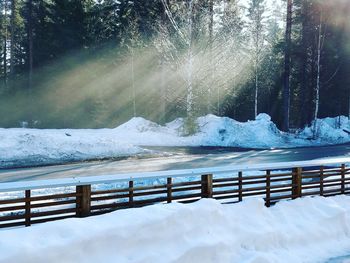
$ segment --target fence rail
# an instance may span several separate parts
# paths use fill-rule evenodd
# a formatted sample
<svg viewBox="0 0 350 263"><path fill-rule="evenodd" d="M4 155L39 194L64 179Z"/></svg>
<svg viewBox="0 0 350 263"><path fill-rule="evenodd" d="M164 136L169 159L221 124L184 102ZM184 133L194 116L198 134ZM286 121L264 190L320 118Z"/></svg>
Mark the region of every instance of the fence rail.
<svg viewBox="0 0 350 263"><path fill-rule="evenodd" d="M350 169L345 164L337 161L299 162L301 166L295 167L296 163L282 163L248 167L242 166L149 173L137 174L126 174L103 177L96 177L25 182L0 184L0 228L20 226L29 226L33 224L74 217L85 217L107 213L119 209L138 207L159 203L180 202L184 203L193 202L203 198L213 198L227 203L240 202L246 198L255 197L264 198L267 208L280 200L289 200L306 196L329 196L343 194L350 194ZM108 189L102 189L95 186L104 183L117 183L124 183L120 185L113 185ZM152 178L156 180L151 183L138 185L138 181ZM192 180L178 182L177 178L190 176ZM23 195L18 197L19 193Z"/></svg>

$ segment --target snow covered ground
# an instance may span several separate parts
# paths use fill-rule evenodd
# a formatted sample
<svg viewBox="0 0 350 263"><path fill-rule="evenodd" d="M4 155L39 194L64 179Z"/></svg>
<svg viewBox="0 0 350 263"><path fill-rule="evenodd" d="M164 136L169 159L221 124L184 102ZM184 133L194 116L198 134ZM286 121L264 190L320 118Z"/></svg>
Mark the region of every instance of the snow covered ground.
<svg viewBox="0 0 350 263"><path fill-rule="evenodd" d="M293 134L281 132L266 114L259 114L256 120L242 123L226 117L219 117L212 115L197 118L198 132L191 136L183 136L183 119L179 118L163 126L139 117L134 118L114 129L92 129L72 130L66 129L56 130L20 129L0 129L0 167L44 164L93 159L129 156L139 154L151 154L146 150L142 149L142 146L224 146L250 148L283 148L303 146L314 146L350 142L350 135L345 131L350 131L350 122L347 117L329 118L318 120L317 125L316 139L312 139L314 134L313 129L308 127Z"/></svg>
<svg viewBox="0 0 350 263"><path fill-rule="evenodd" d="M118 138L109 129L89 130L57 130L21 129L0 129L0 167L22 166L26 166L42 164L46 164L102 158L120 157L147 153L147 151L139 147L129 144Z"/></svg>
<svg viewBox="0 0 350 263"><path fill-rule="evenodd" d="M270 116L266 114L259 114L255 120L241 123L227 117L218 117L214 115L209 115L197 118L198 132L191 136L182 136L183 119L179 118L163 126L157 124L139 117L131 119L130 121L114 129L115 134L124 141L137 145L160 146L215 146L253 148L287 148L291 147L336 144L350 142L350 136L344 129L350 132L350 122L347 117L319 119L317 122L316 139L313 139L313 126L299 131L295 134L281 132L271 120Z"/></svg>
<svg viewBox="0 0 350 263"><path fill-rule="evenodd" d="M165 205L157 205L135 209L121 210L105 215L81 219L70 219L37 225L27 228L0 230L0 262L150 262L243 262L247 263L288 262L325 262L330 258L350 254L350 196L339 196L330 198L317 197L313 198L304 198L288 202L281 202L270 208L265 208L263 200L251 199L237 204L223 205L214 200L204 199L192 204L185 205L177 203Z"/></svg>

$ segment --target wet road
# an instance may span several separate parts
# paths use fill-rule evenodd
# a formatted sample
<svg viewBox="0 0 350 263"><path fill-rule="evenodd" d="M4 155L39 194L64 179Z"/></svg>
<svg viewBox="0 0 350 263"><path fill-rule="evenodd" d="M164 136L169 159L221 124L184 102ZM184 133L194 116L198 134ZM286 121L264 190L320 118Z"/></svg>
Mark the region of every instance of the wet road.
<svg viewBox="0 0 350 263"><path fill-rule="evenodd" d="M311 147L287 149L254 150L231 148L205 147L186 148L176 147L145 147L156 151L167 152L166 156L150 158L137 158L137 157L121 160L110 160L87 162L59 165L29 168L9 169L0 170L0 182L8 182L28 180L36 180L58 178L105 175L121 173L151 171L170 170L222 166L253 163L252 164L275 162L280 162L301 161L325 158L350 157L350 144L342 145L318 147Z"/></svg>

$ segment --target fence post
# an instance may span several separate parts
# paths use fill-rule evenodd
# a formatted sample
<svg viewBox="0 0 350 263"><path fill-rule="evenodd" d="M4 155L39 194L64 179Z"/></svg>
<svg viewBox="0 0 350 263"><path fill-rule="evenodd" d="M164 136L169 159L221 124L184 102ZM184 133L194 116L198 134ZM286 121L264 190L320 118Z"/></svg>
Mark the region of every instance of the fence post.
<svg viewBox="0 0 350 263"><path fill-rule="evenodd" d="M133 202L134 200L133 195L134 189L133 191L134 186L134 182L133 181L129 181L129 201L130 207L133 207Z"/></svg>
<svg viewBox="0 0 350 263"><path fill-rule="evenodd" d="M270 178L271 172L272 171L268 170L266 172L266 194L265 205L266 207L270 207L271 204L270 199L271 198L270 193L270 189L271 183Z"/></svg>
<svg viewBox="0 0 350 263"><path fill-rule="evenodd" d="M30 201L31 195L31 191L29 190L25 190L25 226L27 227L31 225L31 209L30 205L31 199Z"/></svg>
<svg viewBox="0 0 350 263"><path fill-rule="evenodd" d="M292 190L292 199L295 199L302 196L302 177L301 179L302 172L302 168L298 167L299 168L294 168L292 174L292 185L293 183Z"/></svg>
<svg viewBox="0 0 350 263"><path fill-rule="evenodd" d="M168 178L167 179L167 203L171 203L172 201L172 178L170 177Z"/></svg>
<svg viewBox="0 0 350 263"><path fill-rule="evenodd" d="M208 174L206 175L202 175L201 178L201 197L204 198L212 198L213 194L213 176L212 174Z"/></svg>
<svg viewBox="0 0 350 263"><path fill-rule="evenodd" d="M342 164L341 167L341 194L345 194L345 164Z"/></svg>
<svg viewBox="0 0 350 263"><path fill-rule="evenodd" d="M238 201L241 202L242 202L243 198L243 192L242 194L243 190L243 173L240 171L238 174Z"/></svg>
<svg viewBox="0 0 350 263"><path fill-rule="evenodd" d="M320 168L320 196L323 196L324 194L324 168L322 165Z"/></svg>
<svg viewBox="0 0 350 263"><path fill-rule="evenodd" d="M91 185L83 185L81 186L76 186L76 195L77 193L76 202L76 213L77 217L85 217L90 215L91 207Z"/></svg>

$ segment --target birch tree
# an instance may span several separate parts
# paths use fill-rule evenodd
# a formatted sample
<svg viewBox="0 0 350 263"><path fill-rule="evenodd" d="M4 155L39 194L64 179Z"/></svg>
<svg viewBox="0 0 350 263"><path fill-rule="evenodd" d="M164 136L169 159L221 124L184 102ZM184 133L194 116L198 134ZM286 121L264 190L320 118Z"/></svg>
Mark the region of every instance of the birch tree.
<svg viewBox="0 0 350 263"><path fill-rule="evenodd" d="M287 3L287 17L286 22L285 45L285 63L284 67L283 98L283 113L284 117L283 122L283 128L284 132L289 130L290 106L290 75L291 47L291 40L292 18L292 14L293 0L288 0Z"/></svg>
<svg viewBox="0 0 350 263"><path fill-rule="evenodd" d="M321 71L321 56L323 45L325 39L325 35L323 23L324 23L323 18L323 11L321 6L319 13L319 22L317 30L318 30L317 45L317 55L316 64L317 68L315 93L315 97L314 120L314 137L316 137L317 133L317 120L319 111L320 95L321 81L320 83Z"/></svg>
<svg viewBox="0 0 350 263"><path fill-rule="evenodd" d="M264 24L265 0L250 0L249 3L248 16L250 20L249 28L251 39L253 64L254 72L255 91L254 98L254 117L258 116L258 106L259 82L259 68L262 57L264 42L264 30L265 32Z"/></svg>

